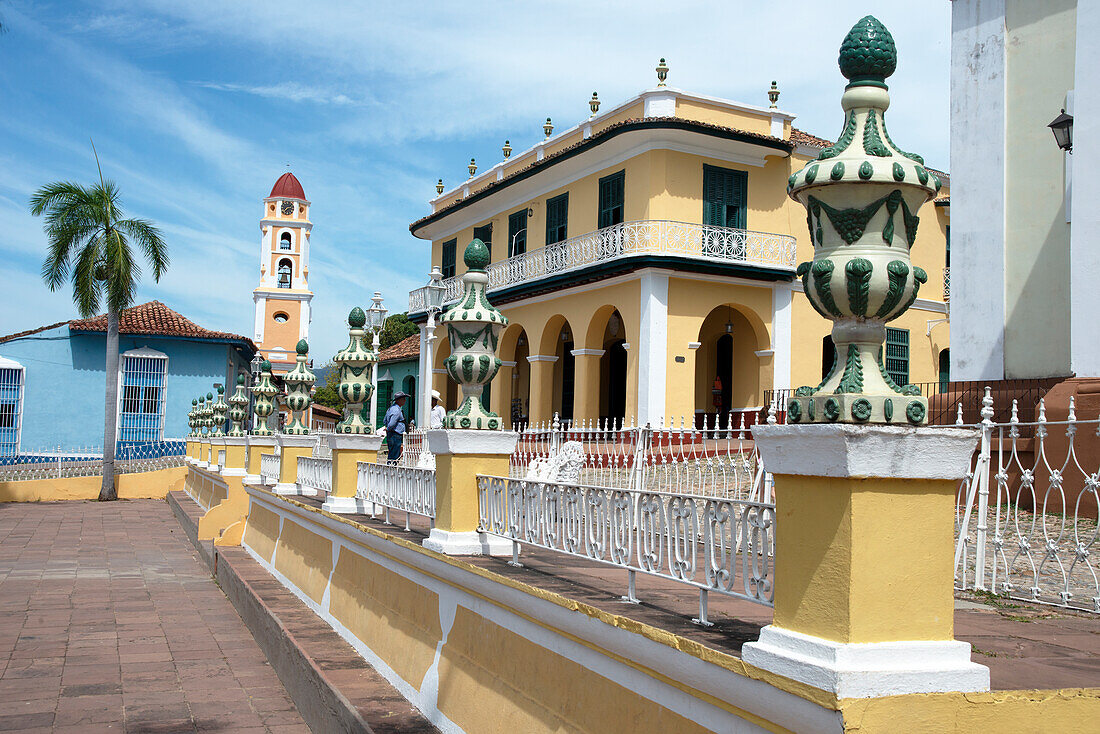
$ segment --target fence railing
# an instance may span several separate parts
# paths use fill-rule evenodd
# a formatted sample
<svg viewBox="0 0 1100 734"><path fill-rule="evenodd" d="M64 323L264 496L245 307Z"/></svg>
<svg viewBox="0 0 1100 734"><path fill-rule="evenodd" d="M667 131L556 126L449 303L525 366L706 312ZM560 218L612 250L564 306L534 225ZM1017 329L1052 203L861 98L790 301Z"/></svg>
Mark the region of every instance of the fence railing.
<svg viewBox="0 0 1100 734"><path fill-rule="evenodd" d="M770 496L761 461L743 419L737 427L697 427L682 419L678 425L634 427L608 423L563 425L557 421L524 428L510 460L510 478L559 478L585 485L627 489L684 493L743 500L768 501Z"/></svg>
<svg viewBox="0 0 1100 734"><path fill-rule="evenodd" d="M278 482L280 475L280 456L276 454L262 454L260 458L260 477L264 484L273 484Z"/></svg>
<svg viewBox="0 0 1100 734"><path fill-rule="evenodd" d="M682 493L658 492L489 476L478 476L480 530L513 541L513 563L518 563L518 545L525 544L618 567L627 571L627 600L637 602L635 578L638 572L690 585L699 591L700 614L696 621L707 625L707 594L714 592L772 606L773 595L775 504L725 499Z"/></svg>
<svg viewBox="0 0 1100 734"><path fill-rule="evenodd" d="M357 498L373 504L372 515L377 515L377 507L383 507L385 523L390 524L390 509L405 512L405 529L409 530L409 515L413 514L435 519L436 483L435 470L414 467L367 462L358 462Z"/></svg>
<svg viewBox="0 0 1100 734"><path fill-rule="evenodd" d="M957 590L986 591L1021 600L1100 613L1100 587L1094 555L1098 539L1097 517L1100 512L1100 420L1077 420L1071 398L1068 421L1046 421L1044 401L1040 401L1037 420L1028 424L1019 420L1019 408L1013 400L1009 422L994 422L994 398L989 392L984 399L981 443L970 474L959 486L956 522L955 576Z"/></svg>
<svg viewBox="0 0 1100 734"><path fill-rule="evenodd" d="M490 265L487 270L489 292L635 256L664 255L710 262L735 262L794 271L796 255L796 238L787 235L667 220L642 220L617 224L524 253ZM427 289L421 288L409 293L409 313L421 312L427 309ZM458 277L442 280L445 289L444 303L456 301L462 288Z"/></svg>
<svg viewBox="0 0 1100 734"><path fill-rule="evenodd" d="M332 459L313 456L298 456L297 461L296 474L297 484L304 488L312 490L316 493L330 493L332 489Z"/></svg>
<svg viewBox="0 0 1100 734"><path fill-rule="evenodd" d="M23 451L19 455L0 458L0 481L17 481L38 479L102 475L103 469L103 450L99 446L76 449L53 448L34 451ZM168 439L160 442L143 444L121 444L116 447L115 474L141 473L184 465L186 444L184 439Z"/></svg>

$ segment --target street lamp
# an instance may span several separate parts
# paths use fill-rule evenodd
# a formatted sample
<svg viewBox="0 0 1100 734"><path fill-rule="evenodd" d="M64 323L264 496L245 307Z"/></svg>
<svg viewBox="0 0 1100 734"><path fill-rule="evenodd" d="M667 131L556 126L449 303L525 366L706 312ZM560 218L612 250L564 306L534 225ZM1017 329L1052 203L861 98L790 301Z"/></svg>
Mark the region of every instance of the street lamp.
<svg viewBox="0 0 1100 734"><path fill-rule="evenodd" d="M446 287L442 282L442 274L439 266L433 266L429 282L426 287L427 320L424 330L424 351L423 372L421 376L421 386L422 394L420 415L421 419L420 425L430 428L431 399L433 376L433 343L435 339L436 315L442 311L446 291Z"/></svg>
<svg viewBox="0 0 1100 734"><path fill-rule="evenodd" d="M1073 116L1066 113L1065 109L1061 109L1061 113L1047 126L1052 130L1059 148L1068 153L1072 153L1072 138Z"/></svg>
<svg viewBox="0 0 1100 734"><path fill-rule="evenodd" d="M378 384L379 364L377 360L377 356L380 350L380 333L384 325L388 312L383 305L383 298L381 292L376 291L372 299L372 304L366 311L366 328L373 332L372 349L376 356L376 360L373 364L372 377L371 412L372 425L377 418Z"/></svg>
<svg viewBox="0 0 1100 734"><path fill-rule="evenodd" d="M253 378L252 387L258 386L259 382L262 364L264 360L261 354L257 352L249 363L250 371ZM255 402L255 392L248 389L249 403L248 416L245 422L244 431L249 432L253 427L253 421Z"/></svg>

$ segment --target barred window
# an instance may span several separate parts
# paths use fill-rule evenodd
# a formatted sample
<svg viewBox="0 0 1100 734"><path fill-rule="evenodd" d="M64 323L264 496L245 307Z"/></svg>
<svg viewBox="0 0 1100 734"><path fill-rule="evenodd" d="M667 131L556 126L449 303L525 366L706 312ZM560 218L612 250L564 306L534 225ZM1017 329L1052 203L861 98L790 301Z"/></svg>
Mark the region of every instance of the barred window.
<svg viewBox="0 0 1100 734"><path fill-rule="evenodd" d="M167 356L150 349L144 348L128 352L122 356L118 436L121 442L128 443L156 442L162 440L163 434Z"/></svg>
<svg viewBox="0 0 1100 734"><path fill-rule="evenodd" d="M12 361L0 358L0 391L0 456L15 456L19 453L24 372L23 367Z"/></svg>

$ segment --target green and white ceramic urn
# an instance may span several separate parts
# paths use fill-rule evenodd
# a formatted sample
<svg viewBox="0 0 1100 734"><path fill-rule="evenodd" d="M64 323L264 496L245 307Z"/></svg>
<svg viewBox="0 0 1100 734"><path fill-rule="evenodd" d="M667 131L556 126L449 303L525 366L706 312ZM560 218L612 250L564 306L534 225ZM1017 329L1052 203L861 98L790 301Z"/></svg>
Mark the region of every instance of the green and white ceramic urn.
<svg viewBox="0 0 1100 734"><path fill-rule="evenodd" d="M895 385L886 371L883 359L884 325L909 310L928 274L909 260L918 225L917 211L940 190L941 181L924 167L922 157L897 148L886 131L885 114L890 102L886 80L895 70L897 58L892 35L876 18L867 15L852 28L842 43L838 60L842 74L850 80L841 99L846 121L840 138L789 180L788 194L807 208L807 221L815 251L813 262L799 264L797 271L811 304L822 316L833 321L832 336L838 356L830 372L818 387L799 387L787 405L787 422L897 423L918 425L927 422L927 401L916 387Z"/></svg>
<svg viewBox="0 0 1100 734"><path fill-rule="evenodd" d="M207 437L213 437L215 434L215 428L214 397L212 391L206 395L205 407L203 409L203 421Z"/></svg>
<svg viewBox="0 0 1100 734"><path fill-rule="evenodd" d="M228 409L227 413L231 424L230 429L226 435L233 437L241 437L246 435L243 426L248 414L249 399L245 393L245 378L244 374L238 374L235 392L227 399Z"/></svg>
<svg viewBox="0 0 1100 734"><path fill-rule="evenodd" d="M258 384L250 388L255 396L254 407L254 423L251 434L257 436L270 436L274 434L266 422L275 410L275 397L279 391L272 381L271 365L270 361L265 359L261 364L261 372Z"/></svg>
<svg viewBox="0 0 1100 734"><path fill-rule="evenodd" d="M462 387L463 400L456 410L449 412L444 419L444 428L501 430L503 426L500 417L484 408L481 398L485 386L497 373L502 363L497 354L500 334L508 324L508 319L488 301L486 294L488 279L486 271L490 258L488 249L480 239L473 239L464 251L464 260L468 270L462 277L463 292L459 300L444 313L440 320L448 329L451 354L444 363L450 377Z"/></svg>
<svg viewBox="0 0 1100 734"><path fill-rule="evenodd" d="M220 385L216 386L217 398L212 406L212 436L217 437L225 437L225 428L224 430L226 415L229 406L224 400L224 387Z"/></svg>
<svg viewBox="0 0 1100 734"><path fill-rule="evenodd" d="M336 426L336 433L347 434L369 434L373 432L373 423L369 415L369 403L373 390L371 375L371 368L377 361L377 355L366 343L364 326L366 322L366 314L360 307L354 307L348 316L349 332L349 345L334 356L333 361L339 368L338 396L345 402L344 418Z"/></svg>
<svg viewBox="0 0 1100 734"><path fill-rule="evenodd" d="M190 429L188 436L191 437L195 437L199 436L197 421L198 419L197 411L198 401L197 399L192 399L192 407L188 414L188 425Z"/></svg>
<svg viewBox="0 0 1100 734"><path fill-rule="evenodd" d="M285 405L291 413L291 419L284 429L284 433L291 435L305 435L310 433L309 428L303 419L312 402L310 391L316 380L316 375L307 367L308 353L308 345L306 339L301 339L296 346L296 367L283 377L287 390L287 394L284 400Z"/></svg>

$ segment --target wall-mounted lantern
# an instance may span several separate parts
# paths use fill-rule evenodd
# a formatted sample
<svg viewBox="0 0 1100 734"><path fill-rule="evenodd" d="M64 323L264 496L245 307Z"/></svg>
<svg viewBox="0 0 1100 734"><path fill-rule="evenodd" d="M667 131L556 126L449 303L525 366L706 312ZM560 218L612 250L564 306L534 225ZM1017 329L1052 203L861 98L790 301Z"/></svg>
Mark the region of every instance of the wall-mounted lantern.
<svg viewBox="0 0 1100 734"><path fill-rule="evenodd" d="M1072 153L1072 138L1073 116L1068 114L1062 108L1061 112L1048 126L1053 132L1057 144L1060 149L1068 153Z"/></svg>

